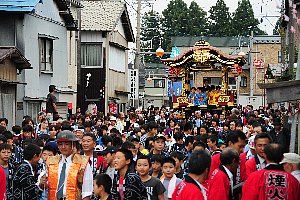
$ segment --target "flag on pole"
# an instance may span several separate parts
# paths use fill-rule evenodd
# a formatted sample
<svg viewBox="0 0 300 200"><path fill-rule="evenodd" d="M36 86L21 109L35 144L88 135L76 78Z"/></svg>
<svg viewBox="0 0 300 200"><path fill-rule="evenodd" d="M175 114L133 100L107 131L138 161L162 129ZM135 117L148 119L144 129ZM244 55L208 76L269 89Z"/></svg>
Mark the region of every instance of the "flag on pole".
<svg viewBox="0 0 300 200"><path fill-rule="evenodd" d="M180 51L179 50L176 46L172 48L172 52L170 56L170 58L173 58L179 55L180 55Z"/></svg>

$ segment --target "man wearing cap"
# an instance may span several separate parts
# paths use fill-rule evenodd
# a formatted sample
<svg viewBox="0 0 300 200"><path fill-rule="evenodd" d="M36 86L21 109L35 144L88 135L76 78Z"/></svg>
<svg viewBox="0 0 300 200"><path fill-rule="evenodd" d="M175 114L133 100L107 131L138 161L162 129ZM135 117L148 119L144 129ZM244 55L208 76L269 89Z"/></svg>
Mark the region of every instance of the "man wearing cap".
<svg viewBox="0 0 300 200"><path fill-rule="evenodd" d="M52 156L48 157L47 164L48 178L49 190L48 195L48 199L59 200L89 200L93 190L93 176L91 168L88 162L88 157L83 156L73 152L79 139L70 131L65 130L57 134L57 139L58 147L62 155Z"/></svg>
<svg viewBox="0 0 300 200"><path fill-rule="evenodd" d="M283 153L284 157L282 161L281 162L283 165L285 171L291 173L299 182L300 184L300 156L298 154L294 153Z"/></svg>
<svg viewBox="0 0 300 200"><path fill-rule="evenodd" d="M246 165L246 178L252 173L255 171L263 169L266 167L266 164L264 150L265 145L269 144L271 141L271 137L266 133L260 133L255 136L254 142L254 146L256 154L255 153L254 157L248 160L245 165ZM251 147L253 145L250 145L250 149Z"/></svg>
<svg viewBox="0 0 300 200"><path fill-rule="evenodd" d="M264 148L265 158L267 165L263 170L256 171L249 175L249 176L242 188L242 200L259 200L274 199L295 200L299 200L300 189L300 185L297 179L292 175L284 171L282 165L279 164L283 157L283 151L282 147L278 144L267 144Z"/></svg>
<svg viewBox="0 0 300 200"><path fill-rule="evenodd" d="M107 164L107 166L103 169L103 173L107 174L108 175L109 175L112 180L114 179L115 169L113 160L115 159L115 155L117 150L117 148L113 146L108 146L103 152L102 150L102 154Z"/></svg>
<svg viewBox="0 0 300 200"><path fill-rule="evenodd" d="M112 128L117 128L117 118L115 116L111 116L110 119L110 124L108 128L108 131L109 133Z"/></svg>

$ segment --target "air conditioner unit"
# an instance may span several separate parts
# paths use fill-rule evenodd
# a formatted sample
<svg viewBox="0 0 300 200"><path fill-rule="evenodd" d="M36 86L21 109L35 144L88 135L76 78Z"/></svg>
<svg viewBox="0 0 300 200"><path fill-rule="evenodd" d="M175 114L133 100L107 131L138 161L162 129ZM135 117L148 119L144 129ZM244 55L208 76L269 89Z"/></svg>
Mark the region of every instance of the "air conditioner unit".
<svg viewBox="0 0 300 200"><path fill-rule="evenodd" d="M229 90L236 90L236 85L230 85L228 86Z"/></svg>

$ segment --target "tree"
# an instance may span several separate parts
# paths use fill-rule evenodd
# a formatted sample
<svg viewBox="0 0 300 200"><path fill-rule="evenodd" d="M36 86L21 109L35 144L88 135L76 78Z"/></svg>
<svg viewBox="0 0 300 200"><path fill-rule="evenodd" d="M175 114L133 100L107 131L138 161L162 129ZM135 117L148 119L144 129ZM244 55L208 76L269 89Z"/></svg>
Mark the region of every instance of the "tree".
<svg viewBox="0 0 300 200"><path fill-rule="evenodd" d="M163 16L162 23L162 30L164 34L164 41L162 45L164 49L169 51L172 49L171 38L171 37L178 36L184 36L188 35L188 21L189 23L188 15L188 11L189 11L186 3L182 0L171 0L168 5L166 9L162 12Z"/></svg>
<svg viewBox="0 0 300 200"><path fill-rule="evenodd" d="M273 35L283 35L281 34L285 32L284 31L282 25L282 17L279 17L277 21L273 30Z"/></svg>
<svg viewBox="0 0 300 200"><path fill-rule="evenodd" d="M259 26L259 21L254 16L254 14L252 6L249 0L239 0L237 8L233 14L232 24L233 30L233 34L236 35L246 36L251 34L251 31L253 31L254 35L262 35L266 34L265 32L259 29L258 24Z"/></svg>
<svg viewBox="0 0 300 200"><path fill-rule="evenodd" d="M152 10L143 15L142 19L141 36L141 47L142 51L146 51L155 52L157 48L158 48L160 44L161 34L161 28L159 16L159 13ZM146 55L142 55L144 56L144 61L148 63L153 63L158 61L155 54L150 54Z"/></svg>
<svg viewBox="0 0 300 200"><path fill-rule="evenodd" d="M231 22L232 21L230 11L229 13L229 9L226 5L224 1L225 0L217 0L217 1L216 5L211 7L209 11L210 15L209 18L209 35L216 37L231 36L233 31L232 25Z"/></svg>
<svg viewBox="0 0 300 200"><path fill-rule="evenodd" d="M206 17L207 13L194 1L192 1L189 7L188 18L188 23L187 21L188 26L187 33L188 35L197 36L201 36L206 34L207 32L207 19Z"/></svg>

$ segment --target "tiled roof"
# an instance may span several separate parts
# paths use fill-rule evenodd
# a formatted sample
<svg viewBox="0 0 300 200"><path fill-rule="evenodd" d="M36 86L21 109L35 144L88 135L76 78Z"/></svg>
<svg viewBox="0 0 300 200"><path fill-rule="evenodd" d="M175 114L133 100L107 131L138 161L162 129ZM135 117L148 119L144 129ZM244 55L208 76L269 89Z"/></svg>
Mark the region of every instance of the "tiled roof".
<svg viewBox="0 0 300 200"><path fill-rule="evenodd" d="M32 12L37 4L40 0L7 0L3 1L4 0L0 1L0 11L18 12Z"/></svg>
<svg viewBox="0 0 300 200"><path fill-rule="evenodd" d="M7 58L10 58L16 65L18 69L32 69L31 64L29 62L16 47L8 47L0 46L0 62L1 62Z"/></svg>
<svg viewBox="0 0 300 200"><path fill-rule="evenodd" d="M82 30L103 31L112 31L115 27L118 21L117 21L121 16L121 15L125 8L124 2L122 2L118 0L109 0L111 1L106 0L98 1L94 0L92 1L83 1L81 2L84 7L82 10L81 15L81 28Z"/></svg>

